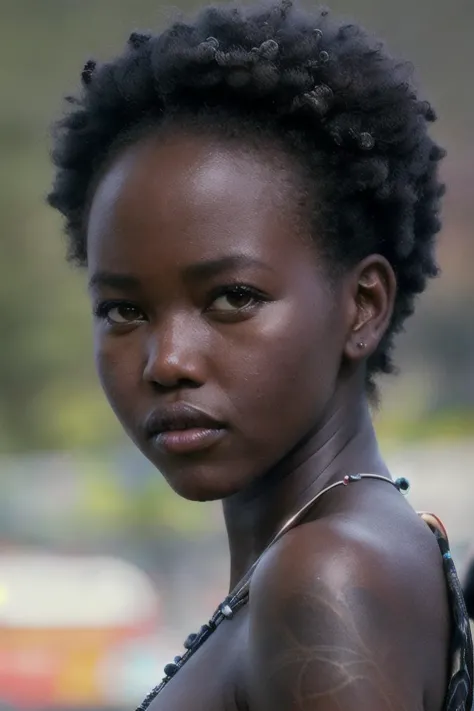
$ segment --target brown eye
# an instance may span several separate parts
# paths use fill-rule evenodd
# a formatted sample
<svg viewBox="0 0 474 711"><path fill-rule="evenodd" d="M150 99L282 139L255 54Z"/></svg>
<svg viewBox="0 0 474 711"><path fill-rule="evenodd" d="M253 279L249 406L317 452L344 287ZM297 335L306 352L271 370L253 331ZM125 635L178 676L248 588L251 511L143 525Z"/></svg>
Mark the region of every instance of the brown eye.
<svg viewBox="0 0 474 711"><path fill-rule="evenodd" d="M137 320L141 320L142 313L135 307L128 305L120 305L111 308L108 312L107 316L108 320L112 323L128 323L133 322Z"/></svg>
<svg viewBox="0 0 474 711"><path fill-rule="evenodd" d="M106 321L110 324L115 325L120 325L129 324L145 320L143 312L137 307L132 304L127 303L106 302L100 304L96 310L96 316L101 319Z"/></svg>
<svg viewBox="0 0 474 711"><path fill-rule="evenodd" d="M236 312L254 305L261 300L256 293L248 288L238 287L228 289L215 298L209 310L223 312Z"/></svg>

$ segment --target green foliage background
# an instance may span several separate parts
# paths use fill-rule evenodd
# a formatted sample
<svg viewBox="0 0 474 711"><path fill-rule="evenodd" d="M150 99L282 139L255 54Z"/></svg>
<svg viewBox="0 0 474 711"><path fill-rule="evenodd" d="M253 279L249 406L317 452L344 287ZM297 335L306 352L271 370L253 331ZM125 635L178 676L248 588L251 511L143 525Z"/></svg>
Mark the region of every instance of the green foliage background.
<svg viewBox="0 0 474 711"><path fill-rule="evenodd" d="M16 452L77 448L98 449L122 441L122 435L100 391L93 370L89 309L82 275L65 264L60 219L43 204L51 180L48 131L52 119L61 113L61 97L77 87L81 66L90 55L103 60L120 49L131 30L162 26L177 11L148 0L0 0L0 228L0 452ZM472 205L474 98L472 87L474 4L471 0L398 0L334 0L333 10L353 15L387 37L393 49L413 59L427 92L442 117L435 131L450 151L445 171L451 190L441 254L445 276L431 291L401 344L399 360L407 375L395 385L386 385L386 414L378 419L381 432L388 437L472 434L473 427L474 378L472 364L474 348L472 261L474 257L472 233ZM180 2L180 9L190 9L194 3Z"/></svg>

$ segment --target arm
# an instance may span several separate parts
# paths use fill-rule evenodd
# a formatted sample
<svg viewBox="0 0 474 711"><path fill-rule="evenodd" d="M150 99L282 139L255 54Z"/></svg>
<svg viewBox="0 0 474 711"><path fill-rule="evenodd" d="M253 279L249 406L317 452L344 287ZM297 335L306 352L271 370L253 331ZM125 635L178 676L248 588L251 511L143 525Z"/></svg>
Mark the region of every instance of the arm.
<svg viewBox="0 0 474 711"><path fill-rule="evenodd" d="M405 590L396 589L401 573L381 553L364 543L352 542L329 531L307 537L307 533L297 529L280 542L258 569L251 591L248 669L250 711L412 711L422 709L424 680L417 665L417 625L409 611L411 605Z"/></svg>

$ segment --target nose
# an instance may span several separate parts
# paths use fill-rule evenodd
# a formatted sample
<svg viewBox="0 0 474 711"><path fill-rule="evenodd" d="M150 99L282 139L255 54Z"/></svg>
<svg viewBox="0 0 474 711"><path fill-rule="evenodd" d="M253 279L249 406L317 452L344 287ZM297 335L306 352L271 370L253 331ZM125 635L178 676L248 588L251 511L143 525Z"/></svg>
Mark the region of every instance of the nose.
<svg viewBox="0 0 474 711"><path fill-rule="evenodd" d="M146 361L143 374L144 380L159 387L169 389L185 386L198 387L205 381L204 360L199 344L200 340L197 327L182 317L176 317L165 322L162 321L150 335L147 342Z"/></svg>

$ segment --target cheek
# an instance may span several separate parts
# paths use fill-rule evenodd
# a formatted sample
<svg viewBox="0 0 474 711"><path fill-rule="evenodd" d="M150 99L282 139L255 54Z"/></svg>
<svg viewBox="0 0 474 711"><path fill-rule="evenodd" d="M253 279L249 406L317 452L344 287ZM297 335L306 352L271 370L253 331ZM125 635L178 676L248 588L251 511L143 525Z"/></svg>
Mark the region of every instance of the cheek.
<svg viewBox="0 0 474 711"><path fill-rule="evenodd" d="M324 312L320 308L304 312L289 308L262 322L252 335L240 340L231 351L231 356L227 366L227 377L232 378L232 371L241 373L239 388L234 394L233 405L241 420L245 422L246 432L251 437L262 442L277 441L280 437L285 440L302 437L323 411L335 389L343 347L343 338L334 325L338 321L331 307Z"/></svg>

